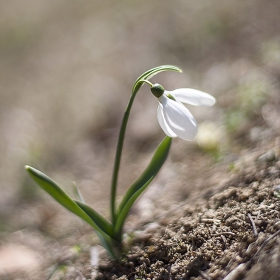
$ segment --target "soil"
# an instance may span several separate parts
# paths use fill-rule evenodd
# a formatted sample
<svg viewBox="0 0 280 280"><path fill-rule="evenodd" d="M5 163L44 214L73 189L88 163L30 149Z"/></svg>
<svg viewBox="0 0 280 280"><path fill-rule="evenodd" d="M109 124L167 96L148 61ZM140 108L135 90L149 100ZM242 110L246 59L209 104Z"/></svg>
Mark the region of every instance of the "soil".
<svg viewBox="0 0 280 280"><path fill-rule="evenodd" d="M94 2L82 5L65 0L60 3L29 0L27 5L22 5L12 1L1 3L0 15L4 23L1 28L0 60L1 103L0 132L4 141L0 143L0 279L5 280L166 279L219 280L260 279L279 280L280 268L280 79L279 0L267 1L219 1L218 6L198 1L196 5L179 0L174 5L155 0L146 5L141 2ZM132 209L125 226L124 246L125 252L119 260L110 260L91 227L65 210L35 186L25 172L23 166L29 164L43 171L62 185L70 186L75 179L87 202L107 217L110 179L119 125L134 80L143 72L166 62L182 67L185 73L181 77L174 73L161 74L152 82L159 82L169 89L186 86L204 90L216 96L217 102L212 108L189 108L198 121L200 131L195 142L188 142L174 138L169 156L161 171ZM118 193L118 200L146 166L155 148L164 136L156 120L157 101L146 94L149 88L143 87L137 96L129 122L122 161ZM68 193L73 194L71 187L65 187Z"/></svg>
<svg viewBox="0 0 280 280"><path fill-rule="evenodd" d="M203 193L201 197L191 201L187 200L177 209L168 215L156 220L158 224L146 225L130 251L122 260L100 265L97 279L279 279L279 263L280 251L279 247L280 223L279 216L280 204L278 191L280 180L280 160L271 162L252 162L249 171L241 173L221 187L209 189Z"/></svg>
<svg viewBox="0 0 280 280"><path fill-rule="evenodd" d="M208 180L211 186L202 190L199 187L180 203L165 210L160 207L153 209L152 218L141 217L142 208L138 205L134 210L129 218L125 240L128 250L119 260L111 260L100 246L96 246L91 231L78 232L74 233L81 246L76 252L69 244L78 244L73 235L59 244L59 248L64 248L63 243L67 245L65 249L57 254L56 264L49 273L53 279L202 279L237 279L279 279L280 244L280 176L279 137L273 138L268 141L258 143L254 149L246 151L246 155L240 157L235 163L235 167L226 173L227 179L215 176L223 171L223 164L220 163L211 168L213 173ZM161 200L166 201L166 193L157 203L162 206ZM150 195L145 194L141 200L146 200ZM144 207L152 207L146 202ZM34 279L39 279L37 274ZM54 254L54 246L51 253Z"/></svg>
<svg viewBox="0 0 280 280"><path fill-rule="evenodd" d="M102 257L97 270L93 269L89 262L89 255L72 262L75 268L79 267L80 262L85 262L81 272L86 279L232 279L279 279L280 237L280 221L279 217L280 203L279 197L280 175L279 145L260 155L260 148L241 158L241 170L225 183L216 185L204 191L197 197L191 197L187 199L174 209L154 218L150 223L140 226L138 221L132 238L131 249L120 260L114 261ZM271 148L268 144L267 148Z"/></svg>

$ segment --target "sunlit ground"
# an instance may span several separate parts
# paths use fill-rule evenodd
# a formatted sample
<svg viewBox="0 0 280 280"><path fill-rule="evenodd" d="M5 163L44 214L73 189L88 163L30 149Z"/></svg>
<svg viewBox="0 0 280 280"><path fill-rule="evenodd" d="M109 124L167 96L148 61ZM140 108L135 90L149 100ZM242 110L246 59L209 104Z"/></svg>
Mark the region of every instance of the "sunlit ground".
<svg viewBox="0 0 280 280"><path fill-rule="evenodd" d="M162 200L162 207L167 207L189 195L192 189L187 187L187 180L199 180L200 166L211 172L211 164L222 163L229 169L241 150L252 147L259 139L266 141L267 131L280 129L280 120L277 105L279 101L280 47L279 1L162 1L158 0L124 1L18 1L9 0L0 3L0 200L0 236L2 245L19 240L19 244L26 243L14 234L26 229L45 233L54 239L58 236L50 230L52 223L57 227L56 216L61 223L61 228L66 230L74 218L54 203L30 181L24 169L26 163L43 171L66 187L71 193L71 183L75 180L89 202L108 217L109 188L119 125L135 79L143 72L158 65L171 64L183 69L183 74L163 73L152 79L168 89L187 87L199 89L216 96L217 104L212 108L189 107L201 126L197 140L189 143L175 138L167 168L159 176L157 183L166 185L165 189L172 197L171 201ZM154 149L164 135L157 122L156 115L157 100L151 95L148 86L143 86L138 95L132 111L127 132L119 192L122 193L146 165ZM189 167L195 162L197 167Z"/></svg>

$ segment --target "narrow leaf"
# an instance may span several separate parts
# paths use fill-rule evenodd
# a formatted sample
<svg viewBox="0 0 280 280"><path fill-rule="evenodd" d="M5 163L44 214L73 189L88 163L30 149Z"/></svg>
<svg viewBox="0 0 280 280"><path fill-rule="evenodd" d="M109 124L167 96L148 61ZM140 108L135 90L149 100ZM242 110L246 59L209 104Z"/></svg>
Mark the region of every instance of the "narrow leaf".
<svg viewBox="0 0 280 280"><path fill-rule="evenodd" d="M133 105L134 99L138 91L143 84L143 80L146 80L163 71L170 71L183 72L179 68L174 66L168 65L164 65L162 66L156 67L147 71L138 77L133 86L131 95L124 114L119 135L115 160L113 172L112 182L111 189L111 204L110 204L112 220L115 225L116 217L115 202L116 196L117 184L121 158L126 128L132 105Z"/></svg>
<svg viewBox="0 0 280 280"><path fill-rule="evenodd" d="M78 201L75 200L75 201L80 208L95 222L97 226L110 236L112 238L114 238L113 232L113 228L112 224L97 212L88 205L82 202Z"/></svg>
<svg viewBox="0 0 280 280"><path fill-rule="evenodd" d="M164 163L167 157L172 142L172 138L167 136L160 144L156 150L152 159L148 166L141 175L131 186L127 191L124 197L119 206L117 214L117 220L115 228L115 232L118 234L121 234L122 228L125 220L128 214L130 209L134 202L146 188L156 175Z"/></svg>
<svg viewBox="0 0 280 280"><path fill-rule="evenodd" d="M73 181L72 184L75 195L78 197L79 201L83 202L84 204L85 202L85 201L77 185L75 181Z"/></svg>
<svg viewBox="0 0 280 280"><path fill-rule="evenodd" d="M34 181L44 190L48 193L58 202L67 209L81 218L91 225L94 229L98 231L101 235L108 234L101 229L98 224L101 220L100 216L97 223L83 210L79 207L77 203L68 196L53 180L43 173L36 169L26 165L26 169L29 174Z"/></svg>
<svg viewBox="0 0 280 280"><path fill-rule="evenodd" d="M100 239L103 246L107 251L109 254L113 259L117 259L119 254L119 253L116 247L113 246L112 242L113 241L106 236L105 235L101 235L98 231L97 234L99 238Z"/></svg>

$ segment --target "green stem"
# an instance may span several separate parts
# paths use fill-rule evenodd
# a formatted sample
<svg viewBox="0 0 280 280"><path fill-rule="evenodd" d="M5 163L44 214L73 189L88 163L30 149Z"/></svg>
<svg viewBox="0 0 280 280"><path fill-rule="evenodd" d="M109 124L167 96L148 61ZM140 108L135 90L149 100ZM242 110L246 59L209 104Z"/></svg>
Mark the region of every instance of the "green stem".
<svg viewBox="0 0 280 280"><path fill-rule="evenodd" d="M140 76L136 81L133 86L131 95L124 114L120 130L117 147L115 159L112 179L111 188L111 194L110 205L113 228L116 224L116 192L117 186L118 176L120 165L122 151L126 128L131 108L135 97L138 91L144 82L152 86L154 85L148 80L146 80L163 71L170 71L183 72L179 68L174 66L168 65L164 65L162 66L156 67L147 71Z"/></svg>
<svg viewBox="0 0 280 280"><path fill-rule="evenodd" d="M153 88L154 84L147 80L140 80L140 82L144 82L148 84L148 86L149 84L151 88L152 86Z"/></svg>
<svg viewBox="0 0 280 280"><path fill-rule="evenodd" d="M115 203L116 199L116 193L118 177L119 170L123 145L125 134L127 124L131 108L135 97L138 90L131 94L130 98L125 111L122 122L119 135L116 153L113 172L111 188L111 210L112 224L114 225L116 221L116 207Z"/></svg>

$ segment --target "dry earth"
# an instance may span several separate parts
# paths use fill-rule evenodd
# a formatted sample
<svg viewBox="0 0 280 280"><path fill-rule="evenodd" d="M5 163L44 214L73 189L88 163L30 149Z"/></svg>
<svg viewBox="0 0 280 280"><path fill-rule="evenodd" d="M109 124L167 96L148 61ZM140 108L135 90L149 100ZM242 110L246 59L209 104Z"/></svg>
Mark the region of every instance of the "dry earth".
<svg viewBox="0 0 280 280"><path fill-rule="evenodd" d="M206 180L202 183L210 187L199 190L199 182L196 190L176 205L170 205L169 209L158 207L151 204L162 205L168 199L166 194L156 202L153 194L146 193L141 201L145 201L144 205L138 204L131 216L128 223L128 234L126 241L130 249L120 260L113 261L108 258L105 251L96 246L91 231L75 233L69 233L68 239L59 244L60 249L66 243L66 249L56 255L56 265L48 270L50 279L201 279L272 279L279 279L280 243L280 177L279 136L271 134L271 138L256 143L255 149L248 149L245 155L239 157L231 168L226 173L222 163L217 163L212 169L212 176L201 174ZM153 214L148 217L140 214L148 208L153 209ZM58 248L52 244L49 258L54 262L53 254ZM80 246L78 251L74 246L78 239ZM35 274L33 279L40 279L39 274ZM175 200L170 196L170 201Z"/></svg>
<svg viewBox="0 0 280 280"><path fill-rule="evenodd" d="M143 231L135 239L139 242L134 245L129 253L120 261L100 265L97 279L246 279L279 279L280 237L279 201L280 165L279 156L275 158L274 150L270 150L263 158L254 158L247 166L241 165L241 171L224 185L215 188L211 188L195 199L187 200L177 209L171 212L166 216L158 218L154 223L144 226Z"/></svg>
<svg viewBox="0 0 280 280"><path fill-rule="evenodd" d="M2 136L0 140L0 280L145 279L279 279L280 184L280 57L279 0L226 1L222 0L205 2L148 0L136 1L94 1L90 2L29 0L23 2L12 0L0 2L0 132ZM118 127L134 80L147 69L164 64L173 64L183 68L184 74L164 73L152 81L161 83L168 89L179 87L192 87L207 91L217 97L217 103L213 108L189 108L199 122L199 133L195 143L174 139L169 157L161 172L132 210L126 225L125 243L128 249L119 261L110 260L90 227L63 209L31 182L24 171L23 165L29 164L42 170L64 186L71 185L72 180L76 180L88 203L108 217L108 195ZM137 97L129 123L122 164L118 198L145 167L155 147L164 136L156 121L156 100L147 93L149 88L143 87Z"/></svg>
<svg viewBox="0 0 280 280"><path fill-rule="evenodd" d="M50 266L47 270L50 279L233 279L279 279L280 243L280 219L279 215L280 205L280 170L279 147L271 143L273 149L268 145L269 150L261 156L260 146L254 153L240 159L239 171L227 182L208 189L198 196L187 199L174 209L156 217L147 224L141 225L141 221L131 221L135 228L129 231L134 234L130 250L121 260L112 261L107 258L105 252L101 250L100 261L98 268L92 266L89 252L94 250L88 245L93 243L91 233L73 233L79 237L80 248L71 246L76 241L72 235L59 244L53 244L49 247L44 260L46 267L55 260L52 256L56 255L57 266ZM32 254L26 248L27 243L32 249L36 244L36 238L39 247L51 245L46 243L42 244L37 233L29 232L29 242L18 237L26 246L10 248L12 256L17 251L21 254L26 255L27 259L18 261L32 267ZM0 279L47 279L45 273L34 270L32 275L21 273L12 273ZM17 261L15 256L11 261Z"/></svg>
<svg viewBox="0 0 280 280"><path fill-rule="evenodd" d="M245 155L236 160L232 169L225 172L221 163L215 165L212 169L212 175L205 184L210 186L203 190L195 190L185 199L175 206L170 205L170 209L165 211L152 206L147 201L141 209L136 208L129 222L130 228L128 232L132 235L125 240L130 244L130 249L120 260L114 261L107 259L105 252L101 250L99 265L96 261L96 247L85 249L83 253L76 258L72 257L63 263L68 267L67 272L63 274L63 279L205 279L279 279L280 243L280 176L279 137L270 131L270 137L264 141L256 143L255 148L247 150ZM141 212L147 208L153 208L153 219L141 219ZM162 205L159 199L155 204ZM148 199L147 193L143 199ZM166 194L162 199L167 200ZM201 176L207 180L203 173Z"/></svg>

